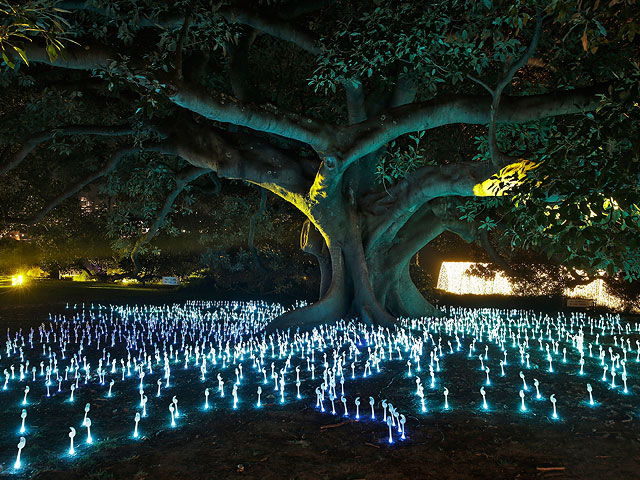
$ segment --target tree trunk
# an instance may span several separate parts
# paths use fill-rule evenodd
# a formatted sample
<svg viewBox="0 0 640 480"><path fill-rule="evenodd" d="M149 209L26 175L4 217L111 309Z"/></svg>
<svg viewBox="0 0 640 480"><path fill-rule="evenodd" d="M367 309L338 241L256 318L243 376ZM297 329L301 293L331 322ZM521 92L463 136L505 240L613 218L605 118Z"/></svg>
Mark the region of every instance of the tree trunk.
<svg viewBox="0 0 640 480"><path fill-rule="evenodd" d="M414 284L409 273L409 262L414 252L407 253L407 249L399 249L397 244L381 246L375 249L373 254L364 255L363 225L367 224L365 216L356 212L352 205L346 201L336 202L329 208L315 209L312 221L305 221L302 228L300 243L302 250L315 256L320 266L321 276L320 299L312 305L286 313L270 324L267 330L294 328L307 329L324 322L333 322L340 319L357 318L367 323L388 327L394 326L398 317L413 318L438 315L439 311L425 299ZM409 250L420 244L413 239L413 244L409 245Z"/></svg>
<svg viewBox="0 0 640 480"><path fill-rule="evenodd" d="M343 253L341 247L330 247L329 251L332 273L330 286L325 294L316 302L306 307L287 312L279 317L269 324L268 331L283 330L290 328L297 328L306 329L322 323L335 321L347 317L351 295L351 289L347 279Z"/></svg>
<svg viewBox="0 0 640 480"><path fill-rule="evenodd" d="M307 219L303 224L301 231L300 244L300 248L305 252L314 255L318 261L321 277L319 292L319 299L323 298L330 287L332 275L332 261L325 241L318 229Z"/></svg>

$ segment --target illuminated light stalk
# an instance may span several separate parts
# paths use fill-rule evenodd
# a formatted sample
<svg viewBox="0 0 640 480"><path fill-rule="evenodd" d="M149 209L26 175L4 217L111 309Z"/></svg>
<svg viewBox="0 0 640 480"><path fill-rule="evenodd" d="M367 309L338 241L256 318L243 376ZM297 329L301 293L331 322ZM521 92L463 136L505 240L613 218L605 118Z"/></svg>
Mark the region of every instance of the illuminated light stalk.
<svg viewBox="0 0 640 480"><path fill-rule="evenodd" d="M483 400L483 409L487 411L488 407L486 400L486 393L483 386L482 388L481 386L480 392L482 396Z"/></svg>
<svg viewBox="0 0 640 480"><path fill-rule="evenodd" d="M559 418L558 417L556 409L556 403L555 394L551 394L553 395L550 395L550 401L552 402L553 408L553 412L552 417L555 419Z"/></svg>
<svg viewBox="0 0 640 480"><path fill-rule="evenodd" d="M26 439L24 437L20 437L20 439L17 448L18 448L18 452L16 460L14 464L14 469L18 470L19 469L20 469L22 465L21 462L21 452L24 447L26 443Z"/></svg>
<svg viewBox="0 0 640 480"><path fill-rule="evenodd" d="M26 409L23 409L21 413L21 423L20 432L21 434L25 432L25 420L27 416L27 412Z"/></svg>
<svg viewBox="0 0 640 480"><path fill-rule="evenodd" d="M68 453L70 455L75 455L74 442L74 438L76 435L76 431L74 427L70 427L70 431L68 435L70 439L70 447Z"/></svg>
<svg viewBox="0 0 640 480"><path fill-rule="evenodd" d="M520 372L519 375L522 380L522 384L523 386L522 388L525 392L529 390L529 389L527 386L527 382L524 378L524 373Z"/></svg>
<svg viewBox="0 0 640 480"><path fill-rule="evenodd" d="M85 405L84 412L84 416L82 424L82 426L86 426L87 417L90 410L90 403L88 403Z"/></svg>
<svg viewBox="0 0 640 480"><path fill-rule="evenodd" d="M85 421L85 425L87 429L87 442L88 444L92 444L93 442L93 438L92 438L90 429L92 422L91 424L91 419L87 417Z"/></svg>
<svg viewBox="0 0 640 480"><path fill-rule="evenodd" d="M170 403L169 408L171 416L171 427L175 427L176 426L175 417L175 408L173 403Z"/></svg>
<svg viewBox="0 0 640 480"><path fill-rule="evenodd" d="M178 401L176 396L173 396L172 398L172 402L174 406L175 412L175 418L179 418L180 414L179 415L178 405Z"/></svg>

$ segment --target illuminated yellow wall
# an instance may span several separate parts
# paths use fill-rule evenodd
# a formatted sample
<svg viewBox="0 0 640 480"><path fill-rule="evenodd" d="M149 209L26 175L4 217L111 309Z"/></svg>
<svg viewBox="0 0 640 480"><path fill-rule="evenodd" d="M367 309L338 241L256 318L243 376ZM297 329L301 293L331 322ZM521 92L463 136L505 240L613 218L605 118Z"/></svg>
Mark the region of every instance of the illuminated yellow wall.
<svg viewBox="0 0 640 480"><path fill-rule="evenodd" d="M437 288L450 293L459 294L490 295L496 294L501 295L513 295L513 289L508 279L498 272L493 280L488 280L473 276L468 273L469 268L475 263L469 262L443 262L441 268L438 279ZM594 300L597 305L618 309L622 307L622 301L617 297L609 294L603 280L599 279L586 285L564 290L564 295L573 298L585 298Z"/></svg>

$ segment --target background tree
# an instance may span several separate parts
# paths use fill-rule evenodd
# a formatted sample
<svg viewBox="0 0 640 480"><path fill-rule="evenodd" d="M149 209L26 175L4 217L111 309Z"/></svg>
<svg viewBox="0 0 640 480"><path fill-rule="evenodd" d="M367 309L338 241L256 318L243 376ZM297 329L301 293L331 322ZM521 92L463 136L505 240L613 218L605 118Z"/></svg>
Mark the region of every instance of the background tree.
<svg viewBox="0 0 640 480"><path fill-rule="evenodd" d="M505 230L511 247L542 248L576 268L622 270L630 279L638 276L637 248L625 243L638 231L637 188L637 53L638 12L633 0L608 2L466 1L437 2L283 1L261 2L189 0L173 1L57 1L69 26L64 33L76 42L54 61L36 38L23 48L31 67L5 71L4 80L16 99L4 101L4 174L31 168L50 177L51 156L35 158L32 151L68 143L71 155L87 150L53 178L71 187L55 196L28 197L11 205L7 218L13 222L34 222L98 178L112 179L135 163L148 181L138 196L144 219L139 225L128 221L129 235L140 234L137 246L147 243L191 185L201 185L212 171L220 178L244 180L276 194L305 215L300 246L317 257L322 275L320 300L306 310L287 313L272 325L273 329L356 314L365 320L388 326L396 316L419 316L436 312L414 285L408 268L413 255L445 230L471 241L479 238L489 250L499 256L482 232L495 227ZM35 121L48 96L68 106ZM170 192L164 201L152 202L148 189ZM29 114L24 107L26 97L39 105ZM624 235L606 235L611 224ZM590 168L596 177L575 174ZM601 134L613 144L604 150ZM172 165L165 173L158 170L159 164ZM490 198L468 203L476 195Z"/></svg>

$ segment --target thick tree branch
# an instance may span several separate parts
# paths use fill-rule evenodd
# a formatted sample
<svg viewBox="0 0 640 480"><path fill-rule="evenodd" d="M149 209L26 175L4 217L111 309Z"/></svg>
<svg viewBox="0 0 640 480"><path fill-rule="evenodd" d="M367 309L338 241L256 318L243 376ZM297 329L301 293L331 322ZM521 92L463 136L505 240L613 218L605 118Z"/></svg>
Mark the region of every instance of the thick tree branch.
<svg viewBox="0 0 640 480"><path fill-rule="evenodd" d="M436 166L424 166L417 170L409 176L388 189L388 194L380 195L370 208L371 213L375 214L378 221L369 240L371 244L383 236L393 238L410 218L427 203L436 198L452 196L474 196L474 186L489 177L493 168L482 162L468 162Z"/></svg>
<svg viewBox="0 0 640 480"><path fill-rule="evenodd" d="M188 123L185 119L182 123L187 135L182 130L172 135L176 145L176 153L193 165L215 171L219 177L245 180L265 188L290 201L294 201L306 194L313 179L309 174L315 168L306 165L310 160L292 157L289 153L275 147L263 140L249 134L224 132L214 128L194 122Z"/></svg>
<svg viewBox="0 0 640 480"><path fill-rule="evenodd" d="M234 7L223 7L218 12L230 23L238 23L249 26L274 37L294 44L313 55L320 55L321 52L320 45L311 33L293 28L290 24L285 21L246 9Z"/></svg>
<svg viewBox="0 0 640 480"><path fill-rule="evenodd" d="M251 89L248 82L248 56L249 50L255 39L257 31L254 29L245 29L249 31L242 33L239 39L237 45L230 42L228 48L230 59L229 63L230 67L230 79L233 93L241 102L248 102L254 100Z"/></svg>
<svg viewBox="0 0 640 480"><path fill-rule="evenodd" d="M276 107L269 105L251 107L241 104L237 99L221 94L214 97L198 86L182 84L176 86L176 91L167 97L177 105L199 114L206 118L281 136L287 138L305 143L320 151L325 150L332 145L332 128L321 122L292 113L283 113L278 111Z"/></svg>
<svg viewBox="0 0 640 480"><path fill-rule="evenodd" d="M479 229L479 236L482 246L489 256L492 262L500 266L504 271L508 273L512 273L511 267L506 259L500 255L498 253L493 246L489 238L488 229Z"/></svg>
<svg viewBox="0 0 640 480"><path fill-rule="evenodd" d="M124 136L136 133L130 126L122 125L109 126L95 125L75 125L61 127L40 132L31 136L26 140L21 148L0 165L0 175L5 173L16 167L34 150L42 143L46 142L58 136L85 135L108 136Z"/></svg>
<svg viewBox="0 0 640 480"><path fill-rule="evenodd" d="M464 220L460 220L457 216L448 218L442 222L445 230L456 234L467 243L473 243L478 237L479 232L476 224Z"/></svg>
<svg viewBox="0 0 640 480"><path fill-rule="evenodd" d="M365 106L365 96L362 82L358 79L346 79L342 81L342 83L345 90L349 125L350 124L354 124L365 121L367 117Z"/></svg>
<svg viewBox="0 0 640 480"><path fill-rule="evenodd" d="M183 57L183 51L185 39L190 25L193 7L191 7L185 18L179 34L176 50L175 70L176 76L179 81L183 80L183 73L182 69Z"/></svg>
<svg viewBox="0 0 640 480"><path fill-rule="evenodd" d="M351 239L352 243L347 247L345 260L350 270L354 272L353 278L354 284L354 306L357 312L365 322L369 322L384 326L391 326L395 323L395 319L386 311L374 294L370 280L371 277L369 273L364 250L360 226L354 210L349 206L347 209L350 220L350 225L352 226Z"/></svg>
<svg viewBox="0 0 640 480"><path fill-rule="evenodd" d="M488 135L489 148L493 165L497 167L506 165L512 162L512 158L502 153L497 146L496 130L497 124L497 116L502 94L504 90L510 83L517 71L524 66L535 51L541 35L543 18L542 14L538 9L536 17L536 23L534 33L531 42L523 55L512 65L503 79L496 85L495 89L491 89L487 84L476 78L470 75L468 77L488 90L492 97Z"/></svg>
<svg viewBox="0 0 640 480"><path fill-rule="evenodd" d="M218 9L218 13L226 19L229 23L246 25L279 39L295 44L300 48L314 55L318 55L322 52L318 41L310 32L294 28L287 20L315 10L326 4L332 3L324 0L317 5L309 4L292 9L287 15L272 16L246 8L227 6ZM158 18L144 16L138 19L136 24L140 28L176 28L185 24L185 15L171 15ZM108 10L104 8L89 5L84 1L65 1L58 3L58 7L72 12L81 11L89 11L109 18L125 20L132 20L114 14L113 10Z"/></svg>
<svg viewBox="0 0 640 480"><path fill-rule="evenodd" d="M385 268L391 268L394 261L399 264L407 262L427 244L443 232L444 228L441 219L435 215L433 211L429 205L424 205L403 225L396 235L392 245L389 249L386 258Z"/></svg>
<svg viewBox="0 0 640 480"><path fill-rule="evenodd" d="M394 108L399 107L413 102L416 96L418 87L417 83L414 81L407 75L401 72L398 75L390 98L388 108Z"/></svg>
<svg viewBox="0 0 640 480"><path fill-rule="evenodd" d="M320 232L312 223L309 219L306 218L301 229L300 242L300 247L303 252L311 254L315 256L318 262L321 277L320 279L319 298L323 297L329 288L332 279L331 262L331 258L324 238Z"/></svg>
<svg viewBox="0 0 640 480"><path fill-rule="evenodd" d="M274 105L250 106L246 105L234 98L223 94L212 94L202 87L184 82L173 82L172 78L160 79L165 83L164 92L169 100L175 104L209 119L245 127L255 130L278 135L311 145L314 149L324 151L333 144L334 128L322 122L293 113L280 112ZM26 48L30 62L47 64L55 67L86 70L103 69L107 70L110 59L118 58L117 54L102 49L86 47L65 49L65 58L59 58L54 64L50 61L44 48L33 45ZM136 78L128 79L132 81L141 80L136 73Z"/></svg>
<svg viewBox="0 0 640 480"><path fill-rule="evenodd" d="M438 98L424 102L400 106L355 125L343 128L339 134L340 144L347 146L341 160L343 168L365 155L374 151L403 134L421 130L427 130L454 123L479 124L487 124L490 120L490 108L492 100L490 96L461 95L456 97ZM599 101L598 94L605 92L604 87L590 87L544 94L513 97L503 97L496 121L500 123L523 123L549 117L581 113L595 109Z"/></svg>
<svg viewBox="0 0 640 480"><path fill-rule="evenodd" d="M266 208L267 190L261 187L260 192L261 197L258 210L252 215L250 219L248 239L248 246L251 252L256 267L264 273L267 273L267 269L262 265L256 248L254 244L255 232L257 222L264 212Z"/></svg>
<svg viewBox="0 0 640 480"><path fill-rule="evenodd" d="M212 192L216 195L220 194L220 193L222 186L219 178L216 172L210 172L209 174L209 178L213 184L214 186L214 192Z"/></svg>
<svg viewBox="0 0 640 480"><path fill-rule="evenodd" d="M175 180L175 186L166 198L164 203L147 232L138 238L131 252L130 257L134 266L134 274L137 276L140 271L140 264L138 258L139 248L151 241L155 236L164 223L174 203L177 198L187 185L209 171L209 169L190 166L184 169L177 174Z"/></svg>
<svg viewBox="0 0 640 480"><path fill-rule="evenodd" d="M152 143L140 146L130 146L122 148L113 153L110 159L99 169L89 174L75 183L66 190L47 203L37 214L30 218L26 219L13 219L11 223L19 223L27 225L32 225L41 221L50 211L94 181L100 178L116 168L121 159L130 154L149 151L167 154L175 154L171 146L168 142L162 142L158 143Z"/></svg>

